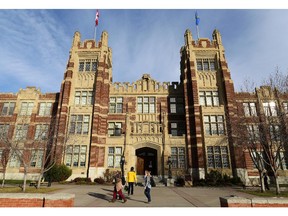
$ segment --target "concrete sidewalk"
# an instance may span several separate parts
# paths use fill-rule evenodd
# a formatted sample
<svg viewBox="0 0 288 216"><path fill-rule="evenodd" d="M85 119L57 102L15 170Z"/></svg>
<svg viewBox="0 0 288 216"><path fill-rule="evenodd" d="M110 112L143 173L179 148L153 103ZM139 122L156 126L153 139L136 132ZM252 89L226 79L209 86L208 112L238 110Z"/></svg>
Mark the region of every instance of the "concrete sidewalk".
<svg viewBox="0 0 288 216"><path fill-rule="evenodd" d="M148 204L144 192L144 187L139 187L141 186L134 187L134 195L127 196L127 192L124 193L128 200L126 203L122 203L122 201L118 200L114 203L108 201L112 199L113 189L113 185L72 185L52 184L52 187L56 187L60 189L55 192L68 193L75 194L75 201L74 206L77 207L149 207L216 207L220 207L220 203L219 198L232 195L242 197L251 198L254 196L242 192L238 189L230 187L221 187L217 188L211 187L169 187L161 186L153 187L151 191L152 202Z"/></svg>

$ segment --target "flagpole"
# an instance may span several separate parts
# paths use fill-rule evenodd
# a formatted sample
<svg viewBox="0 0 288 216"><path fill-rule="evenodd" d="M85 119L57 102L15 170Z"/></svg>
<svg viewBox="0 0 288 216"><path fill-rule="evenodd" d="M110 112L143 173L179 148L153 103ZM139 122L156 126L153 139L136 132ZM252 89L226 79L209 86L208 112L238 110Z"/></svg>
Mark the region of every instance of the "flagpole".
<svg viewBox="0 0 288 216"><path fill-rule="evenodd" d="M96 34L97 26L95 24L94 31L94 39L96 43Z"/></svg>
<svg viewBox="0 0 288 216"><path fill-rule="evenodd" d="M200 26L196 25L197 33L198 41L200 37L199 36L199 27Z"/></svg>

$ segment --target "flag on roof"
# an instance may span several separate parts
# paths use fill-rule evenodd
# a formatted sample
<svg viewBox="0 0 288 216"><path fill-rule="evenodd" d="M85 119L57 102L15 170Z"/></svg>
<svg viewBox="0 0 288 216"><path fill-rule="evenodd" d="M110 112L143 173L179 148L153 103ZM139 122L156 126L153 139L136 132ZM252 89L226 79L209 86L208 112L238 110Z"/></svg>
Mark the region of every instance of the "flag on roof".
<svg viewBox="0 0 288 216"><path fill-rule="evenodd" d="M97 9L96 13L95 22L95 26L98 26L99 16L99 11Z"/></svg>
<svg viewBox="0 0 288 216"><path fill-rule="evenodd" d="M200 22L200 16L199 18L198 14L196 10L195 15L196 25L198 26Z"/></svg>

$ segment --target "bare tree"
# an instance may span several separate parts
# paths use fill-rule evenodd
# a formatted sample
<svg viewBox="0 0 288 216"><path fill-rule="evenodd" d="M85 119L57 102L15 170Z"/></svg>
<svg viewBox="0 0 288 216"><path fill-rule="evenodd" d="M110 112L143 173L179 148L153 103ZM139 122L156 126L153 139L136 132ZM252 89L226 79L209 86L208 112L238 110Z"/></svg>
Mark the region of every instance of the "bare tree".
<svg viewBox="0 0 288 216"><path fill-rule="evenodd" d="M283 105L283 98L287 100L288 79L288 75L281 74L277 67L276 73L270 75L268 79L263 81L265 85L255 91L255 93L252 93L249 87L250 85L248 80L242 89L248 90L249 91L239 93L242 98L254 98L253 113L251 113L251 107L248 107L253 103L242 103L243 106L239 106L237 121L232 124L236 124L232 132L238 143L242 145L244 151L248 151L253 163L259 174L261 185L261 191L266 191L263 182L263 174L266 172L270 173L274 178L276 186L276 194L280 194L280 189L278 180L279 176L278 174L279 169L286 168L285 159L285 152L288 148L287 123L287 102Z"/></svg>
<svg viewBox="0 0 288 216"><path fill-rule="evenodd" d="M7 146L3 144L1 137L7 137L8 135L9 128L9 124L1 124L0 127L0 162L2 169L2 187L4 187L5 183L7 167L9 161L10 155L10 153L9 155L10 150Z"/></svg>
<svg viewBox="0 0 288 216"><path fill-rule="evenodd" d="M3 147L5 148L0 149L0 160L1 158L0 162L2 167L2 175L3 173L2 179L2 183L1 187L3 188L5 184L6 174L7 167L10 156L9 158L9 149L7 147Z"/></svg>

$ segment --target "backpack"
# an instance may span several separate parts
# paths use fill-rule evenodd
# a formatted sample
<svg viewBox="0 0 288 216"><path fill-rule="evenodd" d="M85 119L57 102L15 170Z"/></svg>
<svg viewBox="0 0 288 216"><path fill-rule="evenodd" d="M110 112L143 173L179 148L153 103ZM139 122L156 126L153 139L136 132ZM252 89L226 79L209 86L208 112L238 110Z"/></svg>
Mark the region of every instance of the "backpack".
<svg viewBox="0 0 288 216"><path fill-rule="evenodd" d="M152 187L156 187L156 184L152 176L150 176L150 183Z"/></svg>

